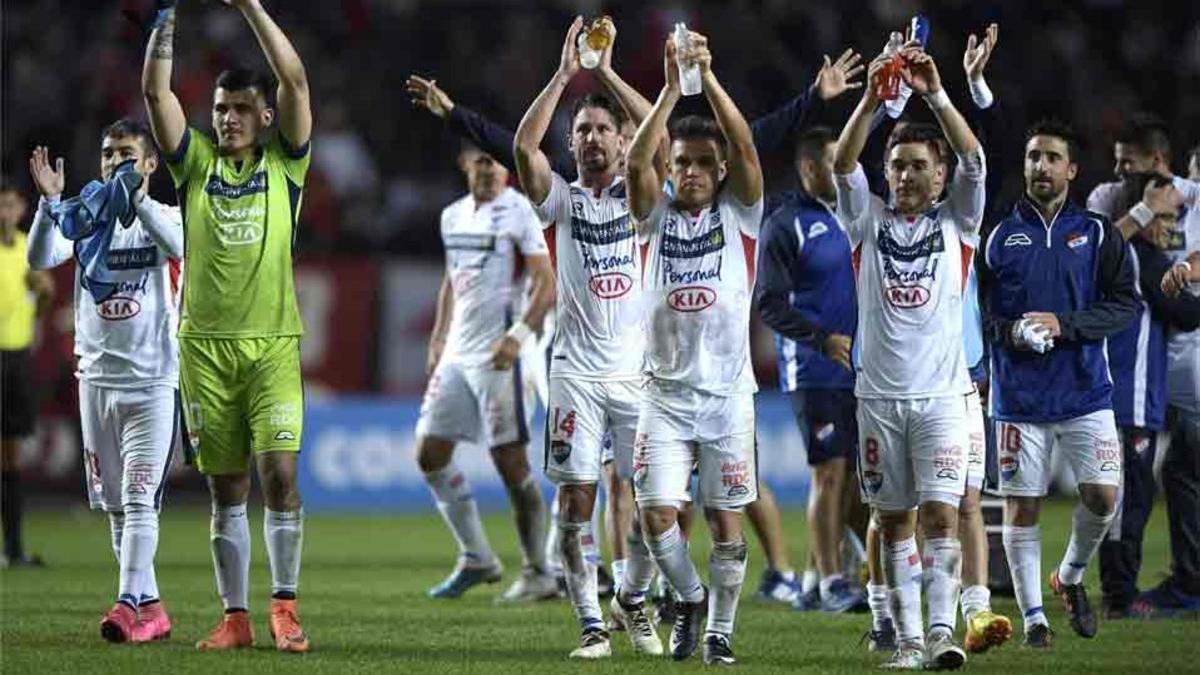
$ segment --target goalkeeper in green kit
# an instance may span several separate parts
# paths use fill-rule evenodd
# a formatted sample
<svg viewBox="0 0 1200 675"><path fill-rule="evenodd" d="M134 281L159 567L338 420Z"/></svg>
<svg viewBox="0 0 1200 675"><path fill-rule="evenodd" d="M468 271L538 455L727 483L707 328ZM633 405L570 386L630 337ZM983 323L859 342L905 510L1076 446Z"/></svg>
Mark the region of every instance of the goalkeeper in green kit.
<svg viewBox="0 0 1200 675"><path fill-rule="evenodd" d="M212 494L211 544L218 591L225 607L222 621L197 648L219 650L253 646L254 636L248 613L250 538L246 508L251 483L250 464L256 464L265 501L264 530L272 580L269 630L279 651L307 652L310 644L298 621L296 602L301 555L303 516L297 484L297 463L303 424L303 399L300 360L301 322L294 292L292 251L305 178L311 157L312 114L306 72L294 47L257 0L222 0L243 14L279 83L274 93L266 78L246 69L227 70L217 77L211 114L215 143L197 129L188 127L182 106L170 87L176 14L173 0L161 0L145 56L142 87L153 132L177 189L184 224L185 256L181 325L179 330L180 378L189 443Z"/></svg>

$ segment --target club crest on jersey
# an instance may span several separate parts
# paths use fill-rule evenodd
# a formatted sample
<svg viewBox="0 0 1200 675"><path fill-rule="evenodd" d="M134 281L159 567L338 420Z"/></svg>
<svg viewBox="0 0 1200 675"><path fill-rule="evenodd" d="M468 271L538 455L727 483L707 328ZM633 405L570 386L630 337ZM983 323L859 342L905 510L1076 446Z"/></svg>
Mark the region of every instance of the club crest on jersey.
<svg viewBox="0 0 1200 675"><path fill-rule="evenodd" d="M714 289L703 286L686 286L671 291L667 297L667 304L673 309L680 312L698 312L708 308L715 303L717 294Z"/></svg>
<svg viewBox="0 0 1200 675"><path fill-rule="evenodd" d="M550 453L552 458L556 464L563 464L569 458L572 451L572 447L570 443L560 440L552 440L550 444Z"/></svg>
<svg viewBox="0 0 1200 675"><path fill-rule="evenodd" d="M1068 236L1066 240L1067 246L1072 249L1075 249L1087 244L1089 237L1086 235L1076 233Z"/></svg>
<svg viewBox="0 0 1200 675"><path fill-rule="evenodd" d="M1008 236L1005 240L1003 245L1004 247L1025 246L1033 245L1030 237L1024 233L1017 233Z"/></svg>
<svg viewBox="0 0 1200 675"><path fill-rule="evenodd" d="M619 272L612 272L593 276L589 279L588 288L599 299L614 299L619 298L627 294L633 286L632 278L627 274Z"/></svg>
<svg viewBox="0 0 1200 675"><path fill-rule="evenodd" d="M894 306L901 308L907 309L919 307L924 305L930 300L930 291L924 287L918 286L893 286L885 289L885 293L889 302Z"/></svg>
<svg viewBox="0 0 1200 675"><path fill-rule="evenodd" d="M867 469L862 472L862 483L867 492L871 494L876 494L880 489L884 480L884 476L881 472L871 469Z"/></svg>
<svg viewBox="0 0 1200 675"><path fill-rule="evenodd" d="M828 226L823 222L817 220L810 228L807 236L810 238L815 238L828 232Z"/></svg>
<svg viewBox="0 0 1200 675"><path fill-rule="evenodd" d="M121 321L129 319L140 313L140 303L132 298L124 296L113 296L96 305L97 314L103 319L110 321Z"/></svg>

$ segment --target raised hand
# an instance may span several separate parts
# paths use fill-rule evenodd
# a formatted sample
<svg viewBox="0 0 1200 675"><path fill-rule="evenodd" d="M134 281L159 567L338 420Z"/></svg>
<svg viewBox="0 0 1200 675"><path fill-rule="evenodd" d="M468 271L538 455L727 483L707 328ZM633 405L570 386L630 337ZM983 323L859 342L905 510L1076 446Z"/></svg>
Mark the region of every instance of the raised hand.
<svg viewBox="0 0 1200 675"><path fill-rule="evenodd" d="M941 90L941 80L935 63L932 57L920 48L909 43L901 53L904 61L904 66L901 70L901 75L905 83L909 85L915 93L923 96Z"/></svg>
<svg viewBox="0 0 1200 675"><path fill-rule="evenodd" d="M681 90L679 69L675 43L672 37L667 37L664 50L664 65L665 85L667 89L677 94Z"/></svg>
<svg viewBox="0 0 1200 675"><path fill-rule="evenodd" d="M56 159L54 167L50 165L48 148L44 146L39 146L34 149L30 159L30 168L31 176L36 188L42 196L49 197L61 195L65 186L65 164L64 159L60 157Z"/></svg>
<svg viewBox="0 0 1200 675"><path fill-rule="evenodd" d="M970 34L963 56L963 65L964 71L969 80L973 80L983 77L984 70L998 41L998 26L995 22L988 26L983 40L979 40L975 34Z"/></svg>
<svg viewBox="0 0 1200 675"><path fill-rule="evenodd" d="M859 88L863 86L862 81L851 81L864 71L865 65L861 64L861 55L851 49L846 49L836 61L831 63L829 56L824 56L823 65L816 77L814 85L820 98L827 101L836 97L848 90Z"/></svg>
<svg viewBox="0 0 1200 675"><path fill-rule="evenodd" d="M446 93L436 85L436 79L426 79L414 74L406 79L405 88L413 105L423 108L439 118L445 119L453 109L455 104Z"/></svg>
<svg viewBox="0 0 1200 675"><path fill-rule="evenodd" d="M604 16L599 20L605 27L609 36L608 44L601 53L599 68L606 71L611 70L612 66L612 57L617 31L615 25L610 16Z"/></svg>
<svg viewBox="0 0 1200 675"><path fill-rule="evenodd" d="M1156 213L1168 213L1177 211L1183 202L1183 198L1171 182L1165 181L1160 185L1155 185L1155 181L1149 181L1145 186L1142 199L1149 208Z"/></svg>
<svg viewBox="0 0 1200 675"><path fill-rule="evenodd" d="M676 56L687 65L698 65L700 69L701 75L707 74L711 69L712 56L708 46L708 41L707 37L694 31L688 31L689 37L689 46L681 53Z"/></svg>
<svg viewBox="0 0 1200 675"><path fill-rule="evenodd" d="M582 16L576 16L568 30L562 49L558 71L560 75L566 78L573 77L581 68L578 52L577 39L579 33L583 26L583 20Z"/></svg>

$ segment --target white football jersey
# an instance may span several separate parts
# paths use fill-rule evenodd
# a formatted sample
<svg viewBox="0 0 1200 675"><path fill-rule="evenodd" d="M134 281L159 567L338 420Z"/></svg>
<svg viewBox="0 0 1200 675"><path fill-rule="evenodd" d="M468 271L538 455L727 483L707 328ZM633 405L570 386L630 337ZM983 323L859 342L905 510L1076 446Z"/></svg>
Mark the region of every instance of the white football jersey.
<svg viewBox="0 0 1200 675"><path fill-rule="evenodd" d="M1193 412L1200 413L1200 329L1186 332L1170 331L1167 348L1168 358L1167 375L1169 404ZM1200 249L1200 183L1176 176L1172 181L1175 188L1183 198L1176 230L1165 253L1175 262L1184 260L1192 253ZM1114 213L1122 186L1122 182L1110 182L1097 185L1089 196L1087 203L1088 209L1102 214L1115 221L1120 214ZM1194 283L1185 291L1200 296L1200 284Z"/></svg>
<svg viewBox="0 0 1200 675"><path fill-rule="evenodd" d="M535 208L548 228L553 228L547 238L553 241L557 288L557 324L552 350L550 375L590 380L638 379L643 372L645 337L641 329L642 261L635 229L629 213L625 182L621 176L597 193L576 181L569 184L555 172L547 199Z"/></svg>
<svg viewBox="0 0 1200 675"><path fill-rule="evenodd" d="M97 304L83 284L82 266L76 263L74 297L75 329L75 354L78 360L77 376L92 385L114 388L130 389L162 384L178 386L178 361L177 332L179 320L179 289L181 281L181 262L159 247L147 232L140 219L136 217L129 227L115 225L107 257L108 268L121 278L115 292L103 302ZM34 226L52 229L52 259L47 266L56 266L74 257L74 242L65 238L51 220ZM146 197L148 206L159 210L181 239L182 223L179 208L162 204ZM39 209L37 218L50 218Z"/></svg>
<svg viewBox="0 0 1200 675"><path fill-rule="evenodd" d="M750 207L740 204L734 196L722 190L712 205L695 215L679 211L665 194L640 227L650 238L644 279L645 293L644 324L648 339L647 370L656 379L676 381L710 394L726 396L757 391L750 353L749 325L756 243L764 206L761 199Z"/></svg>
<svg viewBox="0 0 1200 675"><path fill-rule="evenodd" d="M524 256L548 254L537 217L527 199L512 188L507 188L495 199L480 205L469 193L442 210L440 230L445 250L446 268L454 293L453 310L443 358L467 364L481 364L490 360L493 347L519 317L522 306Z"/></svg>
<svg viewBox="0 0 1200 675"><path fill-rule="evenodd" d="M960 157L947 198L919 217L900 216L870 191L861 164L850 175L836 175L838 219L845 224L857 261L858 324L855 342L860 350L855 393L858 398L914 399L966 394L973 390L963 350L963 296L972 255L978 244L985 199L985 162L981 151Z"/></svg>

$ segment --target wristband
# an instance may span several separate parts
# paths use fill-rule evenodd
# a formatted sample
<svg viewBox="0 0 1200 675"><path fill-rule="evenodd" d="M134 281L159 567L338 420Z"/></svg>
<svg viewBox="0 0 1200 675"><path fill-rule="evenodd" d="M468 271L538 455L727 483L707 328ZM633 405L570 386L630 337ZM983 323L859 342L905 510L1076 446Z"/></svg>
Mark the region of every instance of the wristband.
<svg viewBox="0 0 1200 675"><path fill-rule="evenodd" d="M506 335L507 337L511 337L519 343L522 344L532 335L532 330L527 324L522 321L518 321L510 327Z"/></svg>
<svg viewBox="0 0 1200 675"><path fill-rule="evenodd" d="M1139 228L1146 228L1155 217L1154 211L1146 205L1144 201L1140 201L1129 210L1128 215L1136 221Z"/></svg>
<svg viewBox="0 0 1200 675"><path fill-rule="evenodd" d="M944 89L939 89L937 92L926 94L924 98L929 107L936 111L947 107L951 105L951 102Z"/></svg>
<svg viewBox="0 0 1200 675"><path fill-rule="evenodd" d="M978 108L982 110L989 108L994 102L994 96L985 79L981 75L980 77L969 80L969 87L971 96L973 101Z"/></svg>

